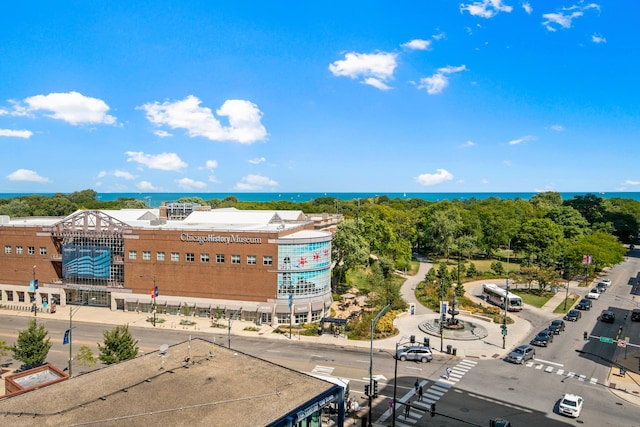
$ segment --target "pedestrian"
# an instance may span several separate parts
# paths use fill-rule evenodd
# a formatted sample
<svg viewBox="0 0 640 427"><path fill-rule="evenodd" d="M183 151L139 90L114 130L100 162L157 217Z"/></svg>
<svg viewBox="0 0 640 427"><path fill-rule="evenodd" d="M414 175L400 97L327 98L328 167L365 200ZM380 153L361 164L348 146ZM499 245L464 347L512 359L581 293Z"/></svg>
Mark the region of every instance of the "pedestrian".
<svg viewBox="0 0 640 427"><path fill-rule="evenodd" d="M418 378L417 378L414 384L415 390L417 393L420 383Z"/></svg>
<svg viewBox="0 0 640 427"><path fill-rule="evenodd" d="M450 378L451 372L452 374L452 369L448 367L446 369L446 379L449 380Z"/></svg>
<svg viewBox="0 0 640 427"><path fill-rule="evenodd" d="M389 409L392 410L394 405L394 401L395 400L391 399L389 401Z"/></svg>
<svg viewBox="0 0 640 427"><path fill-rule="evenodd" d="M409 418L411 405L411 400L408 400L405 405L405 419Z"/></svg>
<svg viewBox="0 0 640 427"><path fill-rule="evenodd" d="M418 389L418 400L421 401L422 401L423 397L423 387L421 384Z"/></svg>

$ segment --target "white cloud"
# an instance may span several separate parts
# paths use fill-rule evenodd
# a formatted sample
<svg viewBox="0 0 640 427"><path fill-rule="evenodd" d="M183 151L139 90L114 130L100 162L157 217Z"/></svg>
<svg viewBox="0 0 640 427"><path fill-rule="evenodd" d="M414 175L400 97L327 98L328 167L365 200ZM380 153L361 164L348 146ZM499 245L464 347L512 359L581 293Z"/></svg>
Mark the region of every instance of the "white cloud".
<svg viewBox="0 0 640 427"><path fill-rule="evenodd" d="M158 130L154 131L154 134L159 137L164 138L173 136L172 134L164 130Z"/></svg>
<svg viewBox="0 0 640 427"><path fill-rule="evenodd" d="M200 181L196 181L192 179L186 177L175 181L178 185L181 188L186 190L195 189L201 189L206 187L206 183Z"/></svg>
<svg viewBox="0 0 640 427"><path fill-rule="evenodd" d="M489 184L489 180L487 179L482 179L481 182L481 184Z"/></svg>
<svg viewBox="0 0 640 427"><path fill-rule="evenodd" d="M476 146L476 142L475 144L474 142L470 140L461 145L461 148L466 148Z"/></svg>
<svg viewBox="0 0 640 427"><path fill-rule="evenodd" d="M626 180L623 185L627 185L636 186L640 185L640 181Z"/></svg>
<svg viewBox="0 0 640 427"><path fill-rule="evenodd" d="M14 137L18 138L29 139L33 134L33 132L28 130L18 130L4 129L0 129L0 137Z"/></svg>
<svg viewBox="0 0 640 427"><path fill-rule="evenodd" d="M410 41L403 44L402 43L402 47L404 47L408 49L417 50L426 50L430 48L431 44L431 40L415 39Z"/></svg>
<svg viewBox="0 0 640 427"><path fill-rule="evenodd" d="M508 144L511 145L516 145L527 142L535 140L535 137L533 136L523 136L523 137L513 140L509 141Z"/></svg>
<svg viewBox="0 0 640 427"><path fill-rule="evenodd" d="M507 5L502 4L502 0L483 0L482 2L478 1L473 3L465 4L460 4L460 9L461 13L465 11L469 12L470 15L476 16L484 18L491 18L495 16L500 12L504 12L509 13L512 11L512 7Z"/></svg>
<svg viewBox="0 0 640 427"><path fill-rule="evenodd" d="M460 72L466 70L466 66L464 65L455 67L453 66L449 66L438 69L434 75L420 79L420 84L418 85L418 89L426 89L428 94L432 95L441 93L448 85L449 80L447 76L449 74Z"/></svg>
<svg viewBox="0 0 640 427"><path fill-rule="evenodd" d="M218 183L220 182L216 177L215 175L211 175L208 177L208 181L212 183Z"/></svg>
<svg viewBox="0 0 640 427"><path fill-rule="evenodd" d="M605 43L607 42L606 38L599 34L595 33L594 33L591 38L592 38L592 41L597 44L601 43Z"/></svg>
<svg viewBox="0 0 640 427"><path fill-rule="evenodd" d="M270 178L259 175L250 174L242 178L240 182L236 183L235 188L237 190L260 190L266 187L272 188L278 186L278 183Z"/></svg>
<svg viewBox="0 0 640 427"><path fill-rule="evenodd" d="M542 17L545 19L542 23L548 31L555 32L559 28L565 28L563 29L571 28L573 20L583 16L585 11L591 9L601 10L599 4L591 3L583 6L582 3L567 7L563 7L559 12L542 14Z"/></svg>
<svg viewBox="0 0 640 427"><path fill-rule="evenodd" d="M108 175L108 172L104 171L100 171L97 176L98 178L102 178Z"/></svg>
<svg viewBox="0 0 640 427"><path fill-rule="evenodd" d="M446 38L446 34L444 32L440 32L442 33L435 34L431 37L436 41Z"/></svg>
<svg viewBox="0 0 640 427"><path fill-rule="evenodd" d="M216 111L216 115L228 118L229 126L224 127L213 114L210 108L200 106L201 100L190 94L185 99L173 102L167 101L161 104L157 102L145 104L137 108L146 111L146 118L152 123L158 126L167 126L173 129L186 129L189 137L204 137L213 141L233 141L246 144L250 144L265 139L267 135L266 130L261 122L262 113L255 104L244 100L228 100Z"/></svg>
<svg viewBox="0 0 640 427"><path fill-rule="evenodd" d="M205 166L208 169L214 169L218 167L218 162L215 160L207 160Z"/></svg>
<svg viewBox="0 0 640 427"><path fill-rule="evenodd" d="M448 181L453 179L453 175L449 172L444 169L437 169L435 174L422 174L415 178L416 182L420 184L425 186L429 186L439 184L443 182Z"/></svg>
<svg viewBox="0 0 640 427"><path fill-rule="evenodd" d="M265 157L262 157L258 158L250 159L248 162L252 164L258 164L262 163L266 161L266 159Z"/></svg>
<svg viewBox="0 0 640 427"><path fill-rule="evenodd" d="M531 15L531 14L533 10L532 6L527 2L524 2L522 5L523 8L527 14Z"/></svg>
<svg viewBox="0 0 640 427"><path fill-rule="evenodd" d="M364 54L352 52L345 54L345 60L338 60L329 65L329 70L336 76L341 76L348 77L352 79L362 79L361 82L383 90L389 89L386 82L393 78L393 74L397 65L396 58L396 54L383 52L372 54Z"/></svg>
<svg viewBox="0 0 640 427"><path fill-rule="evenodd" d="M504 159L503 164L509 167L513 166L512 165L512 161L510 160L505 160Z"/></svg>
<svg viewBox="0 0 640 427"><path fill-rule="evenodd" d="M41 176L34 171L25 169L18 169L7 176L8 179L12 181L26 181L44 183L50 183L49 179Z"/></svg>
<svg viewBox="0 0 640 427"><path fill-rule="evenodd" d="M151 182L147 181L141 181L137 183L136 186L139 190L146 191L152 191L156 190L156 188Z"/></svg>
<svg viewBox="0 0 640 427"><path fill-rule="evenodd" d="M136 162L152 169L169 170L179 170L188 166L186 163L181 160L177 154L173 153L163 153L155 155L145 154L142 152L134 152L130 151L125 153L128 157L127 162Z"/></svg>
<svg viewBox="0 0 640 427"><path fill-rule="evenodd" d="M565 129L562 125L556 124L555 124L551 126L551 129L555 131L560 132L564 131Z"/></svg>
<svg viewBox="0 0 640 427"><path fill-rule="evenodd" d="M86 96L74 91L66 93L51 93L47 95L38 95L26 98L23 103L27 104L26 111L30 112L44 110L52 113L45 116L52 118L65 121L73 125L84 124L112 124L116 121L115 117L107 114L110 108L105 102L100 99ZM23 109L17 106L15 115L23 115Z"/></svg>
<svg viewBox="0 0 640 427"><path fill-rule="evenodd" d="M135 176L130 173L125 171L115 170L113 174L115 177L122 178L129 180L131 180L135 179Z"/></svg>

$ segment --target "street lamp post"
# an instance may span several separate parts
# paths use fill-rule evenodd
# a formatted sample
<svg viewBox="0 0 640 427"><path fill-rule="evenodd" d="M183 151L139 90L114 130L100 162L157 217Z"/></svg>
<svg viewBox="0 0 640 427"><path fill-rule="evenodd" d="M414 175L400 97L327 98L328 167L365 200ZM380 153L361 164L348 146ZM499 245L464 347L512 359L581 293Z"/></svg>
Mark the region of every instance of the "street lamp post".
<svg viewBox="0 0 640 427"><path fill-rule="evenodd" d="M37 317L37 301L38 283L36 277L36 265L33 265L32 269L33 277L34 292L33 301L33 307L34 317Z"/></svg>
<svg viewBox="0 0 640 427"><path fill-rule="evenodd" d="M446 319L446 312L443 308L444 301L445 297L444 288L444 279L441 279L441 295L440 310L441 314L439 324L440 344L440 351L443 352L443 342L444 334L443 329L444 323Z"/></svg>
<svg viewBox="0 0 640 427"><path fill-rule="evenodd" d="M155 274L152 276L146 275L142 275L139 277L148 277L152 278L153 282L153 287L151 291L152 307L152 315L153 313L152 322L153 326L155 327L157 322L157 298L159 294L159 292L158 288L156 284L156 276Z"/></svg>
<svg viewBox="0 0 640 427"><path fill-rule="evenodd" d="M504 317L502 331L502 339L503 343L502 348L505 349L506 347L507 323L507 316L509 301L509 277L510 255L510 248L511 238L508 242L507 258L506 281L506 294L504 302Z"/></svg>
<svg viewBox="0 0 640 427"><path fill-rule="evenodd" d="M375 325L381 316L385 313L388 308L390 308L390 304L388 304L379 312L371 322L370 327L370 354L369 377L369 386L368 401L369 405L368 412L368 426L371 427L372 425L372 406L373 388L374 390L373 383L372 373L373 371L373 341Z"/></svg>

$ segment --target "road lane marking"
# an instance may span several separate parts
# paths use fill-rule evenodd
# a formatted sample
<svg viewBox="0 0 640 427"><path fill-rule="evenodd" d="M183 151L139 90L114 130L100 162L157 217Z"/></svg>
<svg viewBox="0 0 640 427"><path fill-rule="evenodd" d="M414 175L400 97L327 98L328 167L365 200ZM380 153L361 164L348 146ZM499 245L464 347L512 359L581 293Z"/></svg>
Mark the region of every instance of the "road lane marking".
<svg viewBox="0 0 640 427"><path fill-rule="evenodd" d="M537 358L536 357L536 362L542 363L549 364L561 367L565 366L563 364L549 361Z"/></svg>
<svg viewBox="0 0 640 427"><path fill-rule="evenodd" d="M553 372L554 368L550 366L548 366L545 370L545 372L549 373Z"/></svg>
<svg viewBox="0 0 640 427"><path fill-rule="evenodd" d="M579 381L585 381L586 377L585 375L580 375L578 378Z"/></svg>
<svg viewBox="0 0 640 427"><path fill-rule="evenodd" d="M597 384L598 381L597 378L593 378L593 376L590 380L590 384L595 384L593 385Z"/></svg>
<svg viewBox="0 0 640 427"><path fill-rule="evenodd" d="M536 366L535 369L537 370L541 370L543 366L544 365L540 364Z"/></svg>
<svg viewBox="0 0 640 427"><path fill-rule="evenodd" d="M559 369L556 371L557 375L563 375L565 371L563 370L565 369Z"/></svg>
<svg viewBox="0 0 640 427"><path fill-rule="evenodd" d="M316 365L312 371L312 372L316 373L329 375L333 372L335 368L334 367L330 367L318 365Z"/></svg>

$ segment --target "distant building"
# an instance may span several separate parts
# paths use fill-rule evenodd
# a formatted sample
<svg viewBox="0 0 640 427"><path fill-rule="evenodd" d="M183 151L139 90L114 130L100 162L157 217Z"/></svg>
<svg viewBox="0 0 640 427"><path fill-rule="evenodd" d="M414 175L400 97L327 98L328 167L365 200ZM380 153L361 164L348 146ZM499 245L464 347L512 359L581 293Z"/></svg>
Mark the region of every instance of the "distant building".
<svg viewBox="0 0 640 427"><path fill-rule="evenodd" d="M327 314L331 301L330 275L332 232L324 231L337 223L336 217L324 215L311 219L300 211L239 210L234 208L212 209L194 204L165 204L158 209L80 210L64 218L41 217L15 218L0 215L0 305L30 305L34 300L39 310L49 310L53 302L59 305L73 304L99 306L120 310L177 314L182 310L197 316L217 315L273 325L316 322Z"/></svg>
<svg viewBox="0 0 640 427"><path fill-rule="evenodd" d="M99 425L104 427L137 426L249 426L311 426L344 425L344 387L232 350L215 346L209 341L196 339L169 347L163 352L157 351L117 364L112 365L45 387L6 398L0 398L0 415L4 426L35 426Z"/></svg>

